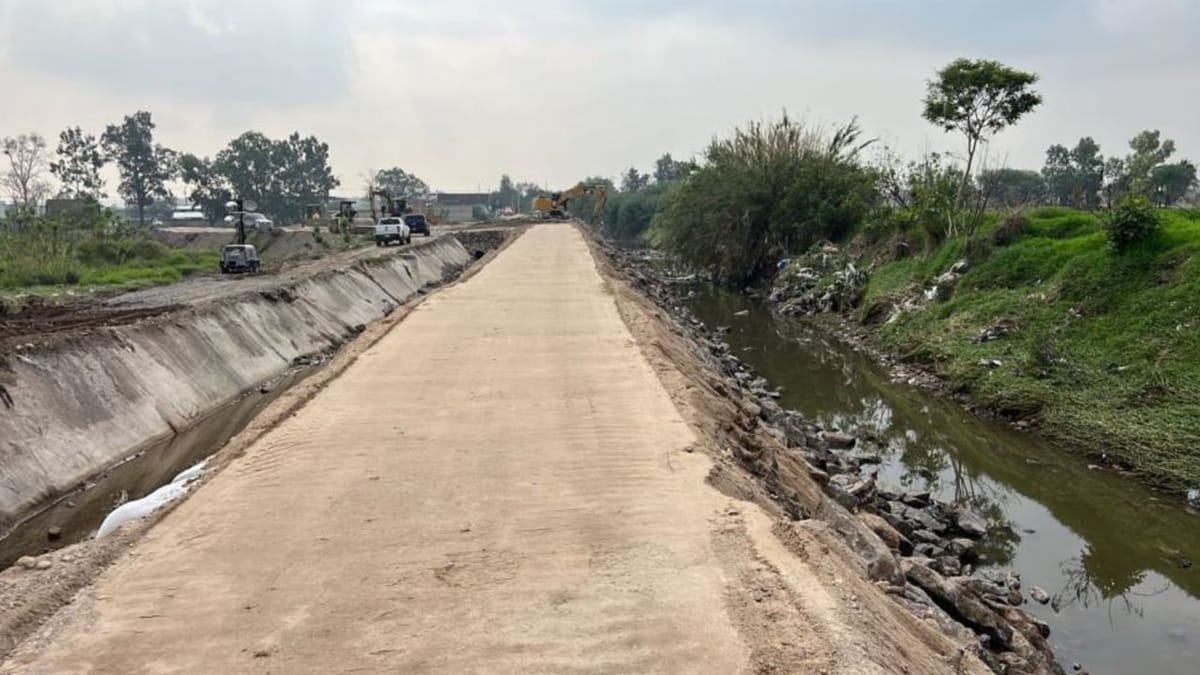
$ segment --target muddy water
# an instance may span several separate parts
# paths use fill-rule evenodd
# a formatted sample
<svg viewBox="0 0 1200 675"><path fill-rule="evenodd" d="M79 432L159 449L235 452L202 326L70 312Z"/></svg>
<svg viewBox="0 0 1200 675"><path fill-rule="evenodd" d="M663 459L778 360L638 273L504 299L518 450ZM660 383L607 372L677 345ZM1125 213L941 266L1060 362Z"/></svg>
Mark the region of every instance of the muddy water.
<svg viewBox="0 0 1200 675"><path fill-rule="evenodd" d="M43 507L0 540L0 569L5 569L23 555L36 555L80 541L92 536L106 516L117 506L125 501L143 497L169 482L179 473L214 453L239 432L268 404L312 372L313 368L297 368L271 382L265 394L257 390L246 394L216 410L179 433L145 448L74 491ZM51 528L58 528L62 534L52 542L48 534Z"/></svg>
<svg viewBox="0 0 1200 675"><path fill-rule="evenodd" d="M1179 497L1156 493L1112 472L1091 467L1085 459L1059 451L1038 439L980 419L947 402L906 385L892 383L887 372L862 355L831 340L818 329L800 322L773 319L769 312L740 295L700 288L691 305L696 314L710 326L731 326L727 339L736 354L785 392L780 403L827 427L852 432L868 440L864 445L884 458L878 474L883 488L930 491L947 501L967 500L981 513L1010 522L1016 535L990 545L991 565L1021 573L1025 588L1041 586L1054 597L1048 607L1029 601L1029 610L1052 625L1054 650L1069 672L1076 661L1093 674L1190 675L1200 672L1200 516L1183 508ZM748 317L734 317L741 310L750 310Z"/></svg>

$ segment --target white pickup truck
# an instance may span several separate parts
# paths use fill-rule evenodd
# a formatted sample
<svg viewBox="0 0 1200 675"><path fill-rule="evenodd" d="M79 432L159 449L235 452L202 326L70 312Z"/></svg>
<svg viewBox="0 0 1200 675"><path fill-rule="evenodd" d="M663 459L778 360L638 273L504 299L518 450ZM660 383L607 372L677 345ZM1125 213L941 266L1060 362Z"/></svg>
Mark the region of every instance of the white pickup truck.
<svg viewBox="0 0 1200 675"><path fill-rule="evenodd" d="M375 229L375 241L377 246L384 246L393 243L406 244L411 242L411 229L400 216L390 216L379 219Z"/></svg>

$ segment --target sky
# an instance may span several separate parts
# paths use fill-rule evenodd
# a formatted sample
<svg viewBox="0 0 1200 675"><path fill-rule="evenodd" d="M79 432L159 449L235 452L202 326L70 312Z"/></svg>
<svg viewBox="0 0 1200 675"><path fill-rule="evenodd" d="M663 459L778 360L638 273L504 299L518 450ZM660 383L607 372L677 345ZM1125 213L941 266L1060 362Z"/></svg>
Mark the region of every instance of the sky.
<svg viewBox="0 0 1200 675"><path fill-rule="evenodd" d="M1040 169L1047 146L1093 135L1106 154L1126 154L1128 139L1144 128L1156 128L1177 142L1180 156L1200 161L1200 2L1190 0L511 0L0 0L0 137L36 131L52 139L70 125L96 134L136 110L152 111L158 141L174 149L209 157L247 129L281 138L295 130L327 141L343 193L357 192L370 172L397 165L448 192L492 189L502 173L558 189L594 174L615 177L629 165L645 171L666 151L679 159L699 154L710 140L750 121L787 113L826 126L858 118L867 134L906 158L930 151L960 151L963 142L927 124L920 116L925 83L939 67L958 57L994 59L1039 74L1044 106L988 146L990 164Z"/></svg>

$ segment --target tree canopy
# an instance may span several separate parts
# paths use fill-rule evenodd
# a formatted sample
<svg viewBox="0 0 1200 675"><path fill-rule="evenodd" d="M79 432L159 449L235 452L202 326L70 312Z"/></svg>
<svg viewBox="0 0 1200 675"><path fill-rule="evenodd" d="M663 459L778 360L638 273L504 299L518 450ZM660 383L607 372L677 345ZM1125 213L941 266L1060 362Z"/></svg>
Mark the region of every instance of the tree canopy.
<svg viewBox="0 0 1200 675"><path fill-rule="evenodd" d="M0 184L9 194L14 203L23 207L36 207L49 192L49 186L43 177L47 168L46 141L40 134L32 133L2 139L0 149L8 160L8 169L0 175Z"/></svg>
<svg viewBox="0 0 1200 675"><path fill-rule="evenodd" d="M58 159L50 164L50 170L62 184L61 195L68 198L99 200L106 196L103 191L104 181L99 172L107 162L100 141L93 135L84 133L79 126L61 131L56 152Z"/></svg>
<svg viewBox="0 0 1200 675"><path fill-rule="evenodd" d="M102 138L105 151L116 162L121 178L118 190L127 203L138 207L139 224L145 225L145 209L157 199L166 198L169 194L165 183L176 174L175 153L153 141L154 125L150 112L140 111L125 117L121 124L108 126Z"/></svg>
<svg viewBox="0 0 1200 675"><path fill-rule="evenodd" d="M1041 172L1046 184L1047 197L1058 205L1092 209L1099 207L1107 169L1105 159L1100 152L1100 146L1090 137L1083 137L1072 150L1057 144L1048 148L1046 162Z"/></svg>
<svg viewBox="0 0 1200 675"><path fill-rule="evenodd" d="M1042 96L1031 88L1038 80L1037 74L1020 71L991 60L957 59L941 69L927 85L927 92L924 102L924 118L947 132L960 132L967 139L967 163L956 201L960 201L972 171L979 146L991 136L1014 124L1022 117L1036 108L1042 101Z"/></svg>
<svg viewBox="0 0 1200 675"><path fill-rule="evenodd" d="M666 153L655 162L654 179L656 183L666 183L680 180L686 177L698 168L695 162L690 160L682 161L675 160L670 153Z"/></svg>
<svg viewBox="0 0 1200 675"><path fill-rule="evenodd" d="M398 166L376 172L374 179L374 184L377 188L390 190L396 197L412 197L423 198L429 196L430 189L426 182L415 175L407 172Z"/></svg>
<svg viewBox="0 0 1200 675"><path fill-rule="evenodd" d="M649 185L651 176L640 172L636 167L631 167L622 174L621 181L621 192L636 192L644 188Z"/></svg>
<svg viewBox="0 0 1200 675"><path fill-rule="evenodd" d="M180 174L181 180L190 187L187 198L193 206L202 210L211 225L221 220L225 212L225 204L234 198L228 180L218 172L214 161L208 158L203 158L190 154L184 154L179 157Z"/></svg>
<svg viewBox="0 0 1200 675"><path fill-rule="evenodd" d="M308 204L323 203L340 183L333 174L328 160L329 146L313 136L302 137L296 132L281 140L273 140L256 131L249 131L232 140L216 157L211 164L210 171L225 182L209 180L209 185L216 189L227 187L236 197L256 201L260 211L283 221L300 221ZM201 178L199 167L194 164L193 178ZM210 191L207 197L215 199L215 194Z"/></svg>

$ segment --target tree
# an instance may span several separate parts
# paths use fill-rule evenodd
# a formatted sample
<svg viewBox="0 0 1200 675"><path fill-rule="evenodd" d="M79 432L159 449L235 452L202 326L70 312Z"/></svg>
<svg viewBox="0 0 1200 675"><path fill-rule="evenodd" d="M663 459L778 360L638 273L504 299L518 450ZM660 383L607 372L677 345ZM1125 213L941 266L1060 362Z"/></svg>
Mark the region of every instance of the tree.
<svg viewBox="0 0 1200 675"><path fill-rule="evenodd" d="M1175 163L1158 165L1151 170L1150 184L1157 203L1161 206L1170 206L1175 204L1185 197L1189 189L1197 183L1197 166L1186 160Z"/></svg>
<svg viewBox="0 0 1200 675"><path fill-rule="evenodd" d="M1038 81L1038 75L1009 68L996 61L959 59L952 62L937 73L936 78L928 83L924 106L924 118L948 132L958 131L967 138L967 164L955 198L955 209L959 207L970 178L979 146L993 135L1014 124L1022 117L1036 108L1042 101L1041 95L1030 88Z"/></svg>
<svg viewBox="0 0 1200 675"><path fill-rule="evenodd" d="M1048 195L1054 203L1065 206L1094 209L1100 206L1100 197L1109 169L1097 143L1090 137L1084 137L1070 150L1061 145L1053 145L1047 151L1047 160L1042 172Z"/></svg>
<svg viewBox="0 0 1200 675"><path fill-rule="evenodd" d="M1074 171L1073 199L1076 206L1089 209L1096 209L1100 204L1100 194L1104 183L1105 167L1105 159L1100 153L1100 146L1090 137L1083 137L1071 152L1071 159Z"/></svg>
<svg viewBox="0 0 1200 675"><path fill-rule="evenodd" d="M410 174L398 167L394 167L377 172L374 177L374 183L377 188L390 190L396 197L412 197L423 198L429 196L430 188L425 182L414 174Z"/></svg>
<svg viewBox="0 0 1200 675"><path fill-rule="evenodd" d="M49 185L44 179L48 164L46 140L36 132L3 139L0 143L4 155L8 158L9 170L0 175L0 184L9 194L15 205L26 208L34 208L49 194Z"/></svg>
<svg viewBox="0 0 1200 675"><path fill-rule="evenodd" d="M1174 154L1175 144L1173 140L1162 140L1160 130L1146 130L1131 139L1129 145L1133 152L1125 158L1125 173L1129 187L1143 191L1149 187L1150 174L1155 167L1163 163Z"/></svg>
<svg viewBox="0 0 1200 675"><path fill-rule="evenodd" d="M666 153L655 162L654 179L656 183L666 183L681 180L687 176L698 168L695 162L691 160L679 161L673 159L670 153Z"/></svg>
<svg viewBox="0 0 1200 675"><path fill-rule="evenodd" d="M507 173L501 176L498 190L492 194L490 199L492 209L496 210L504 208L511 208L515 210L519 208L521 199L520 192L514 184L511 178Z"/></svg>
<svg viewBox="0 0 1200 675"><path fill-rule="evenodd" d="M222 219L226 211L225 204L233 198L228 182L217 170L214 161L207 158L201 158L191 154L184 154L179 157L180 176L183 182L189 186L190 190L187 197L190 203L203 211L210 224L215 224Z"/></svg>
<svg viewBox="0 0 1200 675"><path fill-rule="evenodd" d="M328 199L330 192L341 183L333 174L328 161L329 145L321 142L314 136L302 137L295 132L286 139L274 144L273 160L277 173L274 197L276 201L272 213L289 221L299 222L303 218L306 204L321 203Z"/></svg>
<svg viewBox="0 0 1200 675"><path fill-rule="evenodd" d="M213 164L214 171L226 181L230 189L238 198L258 202L260 209L272 214L275 205L270 197L278 194L278 172L275 164L274 143L261 132L249 131L232 140L227 147L218 153Z"/></svg>
<svg viewBox="0 0 1200 675"><path fill-rule="evenodd" d="M622 175L621 184L621 191L626 192L636 192L644 188L649 184L650 178L649 174L641 174L635 167L631 167Z"/></svg>
<svg viewBox="0 0 1200 675"><path fill-rule="evenodd" d="M128 204L136 205L138 211L139 225L145 225L145 209L154 202L155 198L164 199L169 195L165 184L176 174L175 152L153 142L153 131L155 127L150 112L139 111L125 118L122 124L108 126L101 139L105 150L116 162L121 178L118 191Z"/></svg>
<svg viewBox="0 0 1200 675"><path fill-rule="evenodd" d="M50 164L50 170L63 185L62 194L66 198L98 200L106 196L103 191L104 181L100 175L100 171L107 162L100 143L95 136L83 133L80 127L76 126L61 132L56 153L59 159Z"/></svg>
<svg viewBox="0 0 1200 675"><path fill-rule="evenodd" d="M1042 175L1036 171L1022 170L1006 168L981 172L980 183L983 190L1001 204L1010 207L1026 206L1043 202L1046 196L1046 182Z"/></svg>
<svg viewBox="0 0 1200 675"><path fill-rule="evenodd" d="M1072 165L1070 151L1064 145L1056 144L1049 147L1046 154L1046 161L1042 171L1048 195L1054 203L1063 206L1073 203L1074 186L1076 182L1074 169Z"/></svg>

